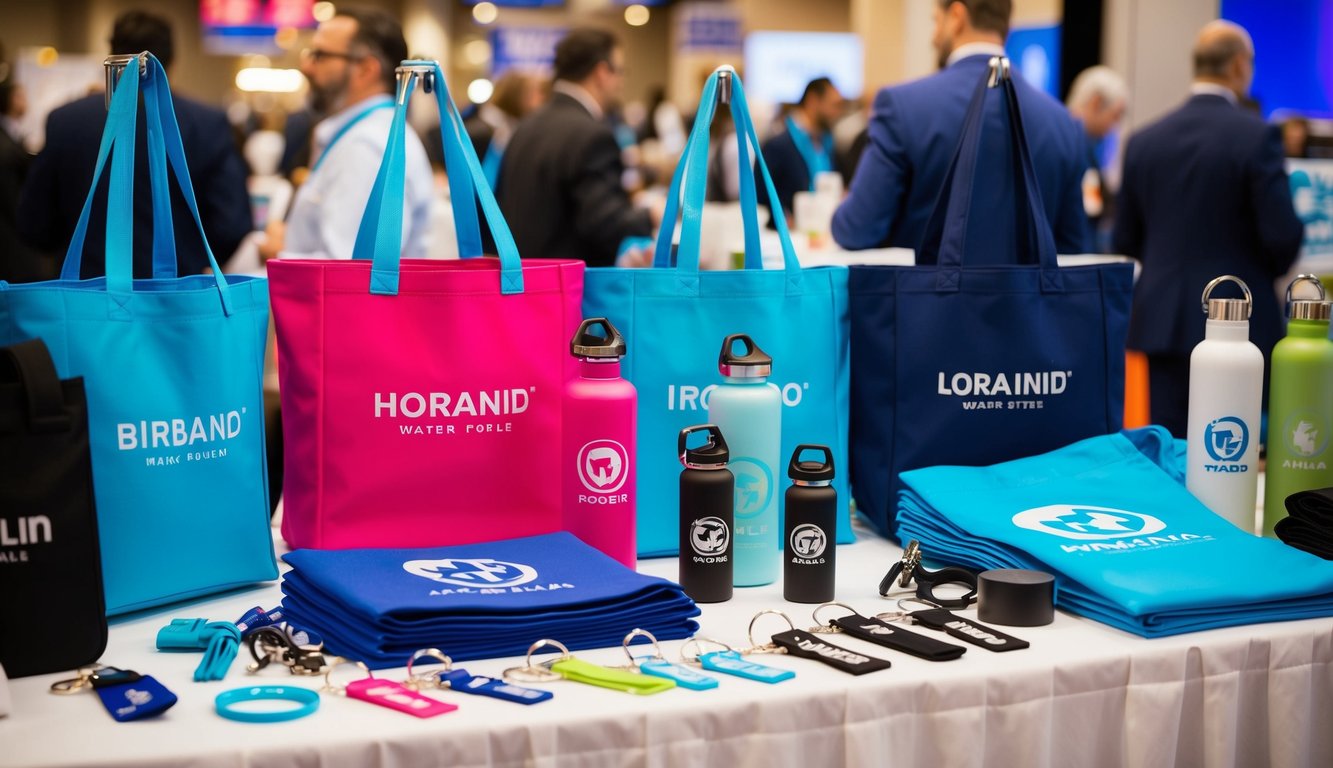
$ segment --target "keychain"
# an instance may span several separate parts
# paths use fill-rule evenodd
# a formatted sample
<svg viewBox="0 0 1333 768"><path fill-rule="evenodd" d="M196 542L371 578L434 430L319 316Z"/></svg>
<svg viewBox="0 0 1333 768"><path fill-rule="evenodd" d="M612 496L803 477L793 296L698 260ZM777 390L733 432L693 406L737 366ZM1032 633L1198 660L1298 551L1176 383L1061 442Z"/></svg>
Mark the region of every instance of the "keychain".
<svg viewBox="0 0 1333 768"><path fill-rule="evenodd" d="M424 688L448 689L464 693L489 697L521 704L530 705L554 698L552 692L519 686L495 678L471 675L464 669L453 669L451 658L437 648L417 650L407 662L407 678L402 685L408 688L418 691ZM444 666L443 670L413 674L413 664L421 658L432 658L441 662Z"/></svg>
<svg viewBox="0 0 1333 768"><path fill-rule="evenodd" d="M838 602L829 602L820 605L813 610L812 617L818 626L809 630L815 634L828 633L841 633L930 661L946 661L959 658L966 652L967 648L899 627L895 627L878 618L861 615L848 605ZM822 622L819 617L821 612L832 607L839 607L848 610L850 614L837 617L826 623Z"/></svg>
<svg viewBox="0 0 1333 768"><path fill-rule="evenodd" d="M755 681L773 684L794 678L795 672L750 661L744 659L742 653L723 642L708 638L692 638L683 645L681 651L682 661L686 663L697 663L704 669ZM723 650L702 652L704 644L720 646ZM694 656L689 656L688 651L692 646L701 652Z"/></svg>
<svg viewBox="0 0 1333 768"><path fill-rule="evenodd" d="M706 690L716 688L720 685L717 679L700 673L688 667L668 661L663 655L657 640L653 634L646 629L635 628L624 638L622 646L630 661L629 669L636 669L643 674L673 680L678 686L691 690ZM636 637L645 637L652 643L654 655L646 657L635 657L630 649L630 645Z"/></svg>
<svg viewBox="0 0 1333 768"><path fill-rule="evenodd" d="M424 696L395 682L374 677L368 667L362 662L339 658L330 664L324 675L325 685L321 691L356 699L422 718L427 718L454 711L458 706ZM334 670L345 664L357 666L366 673L366 677L349 683L345 687L334 685L331 678Z"/></svg>
<svg viewBox="0 0 1333 768"><path fill-rule="evenodd" d="M566 646L554 639L540 639L529 647L525 661L525 666L506 669L502 675L506 680L525 682L549 682L561 679L643 695L658 693L675 687L676 683L672 680L593 664L574 657ZM538 651L546 646L561 650L561 656L555 660L534 664L531 657Z"/></svg>
<svg viewBox="0 0 1333 768"><path fill-rule="evenodd" d="M254 662L247 667L247 673L254 674L273 663L285 665L291 674L302 676L313 676L327 672L327 661L320 650L303 648L296 644L286 630L275 626L268 626L250 632L246 637L249 649Z"/></svg>
<svg viewBox="0 0 1333 768"><path fill-rule="evenodd" d="M892 566L880 582L878 590L881 597L888 597L895 578L900 588L907 588L914 580L917 584L916 595L923 600L932 602L943 608L966 608L976 601L978 575L973 571L960 567L948 567L933 571L927 570L921 563L923 557L918 540L910 540L901 559ZM960 584L969 588L968 592L957 598L939 598L934 593L934 588L944 584Z"/></svg>
<svg viewBox="0 0 1333 768"><path fill-rule="evenodd" d="M110 666L94 665L79 669L75 678L59 681L51 685L50 692L61 695L74 694L90 688L96 692L107 711L119 723L159 715L175 704L178 697L152 677Z"/></svg>
<svg viewBox="0 0 1333 768"><path fill-rule="evenodd" d="M908 619L930 629L941 631L964 642L996 652L1002 652L1028 648L1030 643L958 615L935 603L917 598L906 598L898 600L899 612L877 614L875 618L889 621ZM929 605L928 609L911 611L904 608L904 604L913 602Z"/></svg>
<svg viewBox="0 0 1333 768"><path fill-rule="evenodd" d="M790 618L781 611L769 609L755 614L750 623L748 634L752 652L780 651L803 658L815 660L845 672L856 675L887 669L892 665L889 661L857 653L824 641L809 632L796 629ZM770 642L762 645L755 643L753 632L755 625L761 617L768 614L780 616L788 623L790 629L771 636Z"/></svg>

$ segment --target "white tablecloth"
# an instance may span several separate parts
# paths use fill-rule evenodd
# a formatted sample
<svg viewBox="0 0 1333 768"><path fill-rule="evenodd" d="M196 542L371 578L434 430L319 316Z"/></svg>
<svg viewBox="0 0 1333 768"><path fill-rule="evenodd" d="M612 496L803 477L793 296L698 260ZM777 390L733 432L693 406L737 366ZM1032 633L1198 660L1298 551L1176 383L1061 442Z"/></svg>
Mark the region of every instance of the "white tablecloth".
<svg viewBox="0 0 1333 768"><path fill-rule="evenodd" d="M758 660L797 671L795 679L773 686L726 676L714 691L673 690L646 698L559 681L552 701L530 707L444 691L437 694L461 707L454 713L423 721L354 700L324 696L316 715L284 724L244 724L222 719L211 710L217 692L254 683L321 685L274 668L247 676L245 648L224 682L191 683L200 654L155 652L154 634L173 617L236 618L253 605L274 606L280 597L276 584L115 622L103 662L151 674L181 697L177 705L157 720L115 724L91 693L60 697L46 692L60 674L10 681L14 714L0 720L0 766L381 766L440 765L569 766L881 766L1059 766L1104 765L1331 766L1333 753L1333 619L1267 624L1146 641L1063 613L1048 627L1009 630L1032 643L1030 649L1000 654L973 647L959 660L934 664L839 635L829 639L852 649L893 660L893 669L854 677L809 660L765 655ZM895 604L876 595L878 581L900 550L862 531L859 543L838 548L838 598L864 613L892 610ZM703 606L702 633L743 647L750 616L765 608L782 608L802 627L811 627L810 606L783 603L780 584L738 591L730 603ZM599 663L624 664L621 649L584 651L576 655ZM498 675L516 659L467 662L473 673ZM674 577L674 558L640 562L644 572ZM1237 563L1237 578L1280 578L1250 564ZM767 616L759 626L771 633L786 626ZM678 654L682 641L663 643L669 657ZM403 670L388 670L378 676L401 680Z"/></svg>

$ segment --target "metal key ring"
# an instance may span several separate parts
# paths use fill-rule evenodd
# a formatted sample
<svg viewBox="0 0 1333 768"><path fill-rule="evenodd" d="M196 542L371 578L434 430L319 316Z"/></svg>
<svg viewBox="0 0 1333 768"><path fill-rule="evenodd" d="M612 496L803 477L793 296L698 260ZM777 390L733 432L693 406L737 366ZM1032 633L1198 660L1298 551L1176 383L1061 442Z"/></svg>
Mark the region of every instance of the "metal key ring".
<svg viewBox="0 0 1333 768"><path fill-rule="evenodd" d="M503 678L512 682L550 682L563 679L561 675L550 670L550 666L560 661L572 658L570 651L563 643L553 639L545 638L537 641L530 646L525 657L525 666L506 669L502 674ZM561 657L537 665L533 664L532 657L536 652L545 647L554 647L561 651Z"/></svg>
<svg viewBox="0 0 1333 768"><path fill-rule="evenodd" d="M756 643L753 637L753 629L759 619L766 614L778 615L784 619L792 630L796 629L793 621L785 612L775 609L764 609L753 616L747 630L747 637L751 646L745 653L784 653L786 649L781 649L771 642L761 645Z"/></svg>
<svg viewBox="0 0 1333 768"><path fill-rule="evenodd" d="M436 648L416 650L410 658L406 666L407 678L403 683L405 687L414 690L430 687L435 688L444 688L449 686L440 680L438 672L428 672L413 676L413 666L416 661L423 658L432 658L439 661L443 664L443 672L449 672L452 668L452 659L440 650Z"/></svg>
<svg viewBox="0 0 1333 768"><path fill-rule="evenodd" d="M50 685L49 692L58 695L70 695L92 687L92 678L98 672L106 668L99 664L87 665L76 670L77 677L58 681Z"/></svg>
<svg viewBox="0 0 1333 768"><path fill-rule="evenodd" d="M638 663L638 657L635 657L630 649L630 645L635 637L647 637L653 646L654 655L648 660L665 660L662 650L655 636L647 630L639 628L635 628L625 637L622 643L622 647L630 661L637 667Z"/></svg>
<svg viewBox="0 0 1333 768"><path fill-rule="evenodd" d="M812 611L812 619L819 628L827 632L830 631L842 632L841 628L830 623L826 624L819 619L820 612L831 607L840 607L845 609L855 616L860 613L850 606L844 603L835 601L830 601L821 604Z"/></svg>
<svg viewBox="0 0 1333 768"><path fill-rule="evenodd" d="M336 695L346 695L346 687L334 685L332 681L332 675L335 669L343 665L354 665L365 671L367 678L373 678L374 675L365 663L360 661L356 661L342 657L335 657L333 661L328 666L324 674L325 685L320 690L324 692Z"/></svg>
<svg viewBox="0 0 1333 768"><path fill-rule="evenodd" d="M914 609L906 608L904 604L919 603L927 606L932 609L938 609L944 607L939 604L930 600L918 597L909 597L900 599L896 602L900 611L906 615L910 615Z"/></svg>
<svg viewBox="0 0 1333 768"><path fill-rule="evenodd" d="M735 652L735 649L727 643L708 637L695 637L688 640L681 646L681 660L686 663L699 664L699 657L705 653L703 649L704 644L710 644L718 646L727 651ZM692 647L696 648L698 652L693 656L688 655L687 650Z"/></svg>
<svg viewBox="0 0 1333 768"><path fill-rule="evenodd" d="M247 673L256 673L275 661L284 664L289 663L293 647L289 637L282 631L272 627L264 627L251 632L246 638L248 647L255 662L247 666Z"/></svg>

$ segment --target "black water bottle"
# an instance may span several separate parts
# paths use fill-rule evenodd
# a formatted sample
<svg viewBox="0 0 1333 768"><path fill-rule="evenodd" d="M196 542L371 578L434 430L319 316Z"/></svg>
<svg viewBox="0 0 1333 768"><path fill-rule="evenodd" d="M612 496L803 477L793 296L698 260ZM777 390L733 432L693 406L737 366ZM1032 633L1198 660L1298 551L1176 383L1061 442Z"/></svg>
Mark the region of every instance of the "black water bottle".
<svg viewBox="0 0 1333 768"><path fill-rule="evenodd" d="M734 476L727 468L729 451L720 429L714 424L687 427L678 436L678 453L685 468L680 475L680 494L679 582L688 596L698 603L724 602L732 597L733 559ZM707 432L707 441L698 448L687 448L688 437L697 432Z"/></svg>
<svg viewBox="0 0 1333 768"><path fill-rule="evenodd" d="M784 599L791 602L804 603L823 603L834 599L835 585L835 552L838 493L831 485L835 471L832 451L827 446L804 444L797 446L790 459L788 473L792 483L785 494L784 555ZM817 461L801 461L801 454L807 451L818 451L824 455Z"/></svg>

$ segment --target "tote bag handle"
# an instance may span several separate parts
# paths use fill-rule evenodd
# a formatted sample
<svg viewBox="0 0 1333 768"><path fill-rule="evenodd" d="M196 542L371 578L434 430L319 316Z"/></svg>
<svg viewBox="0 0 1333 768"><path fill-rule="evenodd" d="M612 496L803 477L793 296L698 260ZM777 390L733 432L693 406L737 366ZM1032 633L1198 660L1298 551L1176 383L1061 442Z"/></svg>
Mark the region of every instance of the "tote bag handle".
<svg viewBox="0 0 1333 768"><path fill-rule="evenodd" d="M1028 247L1020 251L1035 252L1037 265L1041 268L1041 285L1043 292L1063 291L1063 281L1059 272L1053 233L1046 216L1024 128L1015 86L1010 75L1010 66L1007 57L993 57L987 76L979 81L968 109L963 130L935 207L925 229L920 250L924 253L938 253L937 263L940 268L939 286L941 290L957 290L960 280L973 190L985 118L984 107L987 94L993 87L1001 90L1006 101L1011 152L1017 168L1012 169L1016 188L1015 207L1019 222L1018 231Z"/></svg>
<svg viewBox="0 0 1333 768"><path fill-rule="evenodd" d="M211 268L224 314L233 314L229 287L216 260L204 232L164 68L155 56L146 52L129 59L113 93L92 182L62 266L61 280L78 280L94 194L110 154L111 171L108 192L106 236L106 283L109 294L133 292L133 226L134 162L138 99L142 80L147 125L150 181L153 204L154 278L176 277L176 260L166 167L171 168L194 221Z"/></svg>
<svg viewBox="0 0 1333 768"><path fill-rule="evenodd" d="M404 60L398 70L395 110L384 158L378 171L354 245L353 258L372 260L370 293L396 296L398 292L402 243L405 175L405 141L407 108L418 81L435 94L441 117L441 132L460 252L465 257L482 255L474 200L479 201L495 242L500 264L501 294L522 293L524 288L521 263L515 242L483 173L480 163L464 131L462 118L447 89L443 73L438 62L427 60Z"/></svg>
<svg viewBox="0 0 1333 768"><path fill-rule="evenodd" d="M71 426L71 419L64 406L64 395L58 375L45 343L39 339L31 339L4 348L0 350L11 363L23 388L27 406L27 419L31 433L47 433L68 431Z"/></svg>
<svg viewBox="0 0 1333 768"><path fill-rule="evenodd" d="M714 118L722 76L726 75L731 90L729 104L736 130L740 171L740 201L745 231L746 269L762 269L762 255L759 243L755 182L749 161L751 150L772 201L778 199L753 126L741 80L730 67L724 66L712 73L706 82L684 155L673 176L656 245L654 268L670 267L671 261L671 238L678 211L682 209L681 238L676 260L676 270L691 275L699 271L699 251L703 203L706 193L706 173L709 145L709 129ZM773 214L782 249L790 287L800 287L802 273L781 207L774 205Z"/></svg>

